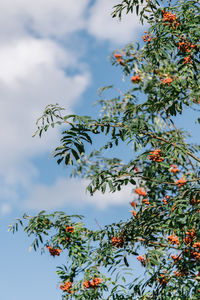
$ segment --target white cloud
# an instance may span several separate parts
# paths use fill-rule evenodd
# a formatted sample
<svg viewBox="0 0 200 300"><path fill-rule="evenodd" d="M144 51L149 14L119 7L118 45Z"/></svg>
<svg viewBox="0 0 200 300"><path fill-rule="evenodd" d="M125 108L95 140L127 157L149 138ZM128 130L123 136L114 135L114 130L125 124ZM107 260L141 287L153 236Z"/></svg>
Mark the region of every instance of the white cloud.
<svg viewBox="0 0 200 300"><path fill-rule="evenodd" d="M139 19L135 13L126 15L123 17L121 22L116 18L112 19L111 14L114 5L119 4L118 0L95 0L91 6L91 0L28 0L30 1L22 0L8 0L0 3L0 42L11 39L17 39L25 35L34 35L45 38L53 37L59 40L66 39L69 35L81 30L86 30L97 39L103 40L107 40L113 43L118 44L129 42L134 39L140 26L139 23Z"/></svg>
<svg viewBox="0 0 200 300"><path fill-rule="evenodd" d="M16 155L29 157L41 151L47 150L50 146L41 141L39 143L31 138L34 128L36 119L47 104L58 102L68 108L69 114L73 106L77 100L82 94L90 82L90 76L87 70L81 70L76 74L72 76L67 76L67 67L71 65L76 59L72 53L65 52L51 41L42 41L34 39L28 39L20 41L15 45L6 46L0 53L0 65L2 61L3 68L0 71L0 77L1 109L0 113L1 141L6 147L0 149L1 154L9 155L9 160L16 159ZM60 62L62 58L64 62L62 67L66 66L66 72L60 68ZM5 161L5 157L0 156L0 160ZM16 52L16 57L12 54ZM28 58L30 55L30 61Z"/></svg>
<svg viewBox="0 0 200 300"><path fill-rule="evenodd" d="M0 38L8 40L11 36L19 37L28 31L43 37L48 37L53 36L57 38L81 29L84 27L86 10L89 4L89 0L27 0L9 0L0 2Z"/></svg>
<svg viewBox="0 0 200 300"><path fill-rule="evenodd" d="M19 40L14 43L9 43L0 49L0 64L2 67L0 70L0 92L1 96L0 101L1 108L0 113L0 133L1 139L0 158L1 169L0 174L1 183L5 185L10 190L17 193L17 184L27 188L30 186L32 180L37 176L38 172L31 162L32 158L53 149L58 138L58 130L55 129L51 131L40 140L37 138L33 139L32 135L35 129L35 121L40 116L42 111L47 104L59 102L60 105L66 107L66 114L72 112L73 107L87 87L90 82L90 75L88 70L78 62L78 58L69 51L65 51L51 40L40 40L32 38ZM77 64L79 66L74 75L68 77L67 70ZM1 190L0 194L0 198L4 199L8 197ZM11 198L16 198L13 194Z"/></svg>
<svg viewBox="0 0 200 300"><path fill-rule="evenodd" d="M75 57L72 56L72 54L65 51L53 42L49 40L42 40L29 37L24 38L16 40L7 44L2 45L0 49L0 80L7 84L10 84L18 80L26 78L37 69L39 68L41 69L46 66L51 67L69 66L75 63Z"/></svg>
<svg viewBox="0 0 200 300"><path fill-rule="evenodd" d="M120 22L118 18L112 18L111 13L113 10L114 5L119 4L119 0L97 0L90 10L90 14L89 19L87 25L88 32L92 35L98 39L102 40L106 40L111 42L117 45L120 45L126 43L131 42L136 39L136 37L138 34L138 30L143 30L141 25L139 23L139 17L134 13L122 16L122 20Z"/></svg>
<svg viewBox="0 0 200 300"><path fill-rule="evenodd" d="M47 104L57 102L66 108L66 114L72 112L74 106L80 98L90 82L90 74L87 66L80 63L80 49L73 52L61 45L62 39L69 38L68 35L84 27L86 9L90 0L36 0L32 1L18 0L13 1L9 0L0 3L0 92L1 96L0 101L1 108L0 113L0 136L1 140L0 159L1 166L0 173L0 200L8 200L13 203L19 199L19 188L23 186L24 192L30 189L33 181L37 178L39 171L33 164L31 159L53 149L58 138L58 130L52 130L41 140L36 138L33 140L32 135L35 129L35 122Z"/></svg>
<svg viewBox="0 0 200 300"><path fill-rule="evenodd" d="M63 206L78 207L82 207L88 205L103 209L107 208L109 206L116 206L127 205L133 200L133 196L132 191L133 187L131 184L123 187L121 191L118 191L114 193L105 192L105 194L100 193L102 192L97 192L92 196L85 192L86 187L89 183L89 181L71 178L70 179L62 178L58 178L54 184L50 186L42 184L38 184L32 187L30 195L27 201L23 203L23 207L26 209L46 210L51 209L57 209Z"/></svg>
<svg viewBox="0 0 200 300"><path fill-rule="evenodd" d="M40 170L35 167L32 161L35 157L51 151L54 147L58 138L58 130L52 130L41 139L33 139L32 135L35 129L35 122L45 106L50 103L57 103L66 108L66 114L72 112L75 104L79 101L82 95L90 83L90 72L87 65L81 63L82 47L73 49L72 40L81 29L87 32L97 39L118 43L127 42L134 37L138 26L138 20L133 15L127 18L121 23L111 18L110 13L117 0L96 0L91 7L90 0L10 0L0 2L0 103L1 107L0 114L0 136L1 140L0 157L0 200L5 201L9 199L10 203L18 203L20 187L23 187L24 194L32 189L33 182L37 180ZM106 198L96 194L100 200L99 206L105 207L107 203L121 204L122 199L115 194L111 194ZM85 203L92 203L95 199L85 197ZM1 213L10 211L2 205ZM61 196L61 203L67 203ZM56 186L52 186L52 194L54 187L57 192ZM45 187L41 188L44 194ZM79 199L81 194L76 194ZM50 187L46 188L49 192ZM64 192L64 183L62 185Z"/></svg>

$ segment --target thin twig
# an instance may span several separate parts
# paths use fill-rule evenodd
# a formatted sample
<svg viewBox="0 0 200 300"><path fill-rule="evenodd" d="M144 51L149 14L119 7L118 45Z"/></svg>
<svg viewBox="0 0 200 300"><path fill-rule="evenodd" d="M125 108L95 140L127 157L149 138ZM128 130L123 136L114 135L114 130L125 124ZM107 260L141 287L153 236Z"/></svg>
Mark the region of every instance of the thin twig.
<svg viewBox="0 0 200 300"><path fill-rule="evenodd" d="M99 223L96 218L94 219L96 223L100 230L102 230L102 228L100 224Z"/></svg>
<svg viewBox="0 0 200 300"><path fill-rule="evenodd" d="M166 110L164 109L168 120L170 121L174 128L177 134L181 140L185 147L188 153L189 152L191 151L189 150L187 145L184 141L183 137L181 136L180 132L173 121L168 115L166 112ZM191 164L191 165L194 172L195 172L195 168L192 162L188 156L189 163Z"/></svg>
<svg viewBox="0 0 200 300"><path fill-rule="evenodd" d="M179 248L166 244L161 243L152 241L147 241L143 238L137 237L138 242L139 241L145 242L150 245L151 245L151 244L156 246L168 248L172 248L178 250Z"/></svg>
<svg viewBox="0 0 200 300"><path fill-rule="evenodd" d="M164 184L173 185L177 186L177 184L178 183L174 182L158 181L158 180L144 176L139 176L136 174L134 178L140 178L145 180L146 181L150 181L155 182L159 184ZM186 179L185 184L191 182L200 181L200 177L197 178L189 180L187 180ZM130 174L128 173L124 173L119 175L116 177L130 176Z"/></svg>

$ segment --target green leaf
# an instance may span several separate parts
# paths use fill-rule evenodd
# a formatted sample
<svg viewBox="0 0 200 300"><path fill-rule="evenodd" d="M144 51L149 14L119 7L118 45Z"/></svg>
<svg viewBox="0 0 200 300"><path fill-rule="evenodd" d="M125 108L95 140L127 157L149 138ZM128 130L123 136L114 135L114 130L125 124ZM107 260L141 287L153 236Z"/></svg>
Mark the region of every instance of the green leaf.
<svg viewBox="0 0 200 300"><path fill-rule="evenodd" d="M78 153L73 149L71 149L71 151L75 159L78 160L80 159Z"/></svg>
<svg viewBox="0 0 200 300"><path fill-rule="evenodd" d="M99 96L102 95L103 92L108 90L109 89L113 88L113 85L108 85L110 86L105 86L98 89L98 94Z"/></svg>

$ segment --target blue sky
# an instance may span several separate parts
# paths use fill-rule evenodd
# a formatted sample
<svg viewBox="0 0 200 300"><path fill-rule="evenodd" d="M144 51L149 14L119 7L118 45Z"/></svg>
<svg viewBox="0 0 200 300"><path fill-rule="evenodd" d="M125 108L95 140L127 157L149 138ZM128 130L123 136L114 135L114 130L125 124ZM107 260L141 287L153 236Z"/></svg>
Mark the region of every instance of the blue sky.
<svg viewBox="0 0 200 300"><path fill-rule="evenodd" d="M0 270L0 299L7 300L60 299L61 292L57 286L58 278L55 273L57 265L64 263L63 257L54 259L48 255L27 251L31 242L21 231L15 235L7 232L8 224L25 212L34 215L42 209L49 211L56 210L62 210L70 214L74 213L85 215L86 222L90 227L97 228L94 218L102 225L130 217L129 204L133 196L129 188L117 194L96 195L92 197L86 196L84 190L87 182L68 178L68 170L61 166L57 166L55 159L51 158L51 153L59 141L59 128L50 131L41 139L32 137L35 127L35 121L41 114L45 106L50 103L57 103L66 108L66 113L88 114L92 115L97 113L97 107L92 107L93 102L97 100L97 89L101 86L113 84L125 90L130 84L129 80L122 82L122 74L120 68L112 67L107 58L113 50L122 47L128 42L137 41L142 41L142 33L148 28L139 26L139 20L134 14L127 17L120 23L110 17L112 6L119 2L115 0L33 0L12 0L0 3L0 92L1 96L0 127L1 144L0 155L0 217L1 225L0 229L1 243L0 253L1 257ZM135 262L137 271L141 269L139 263ZM179 117L181 126L183 120ZM131 156L131 152L126 153Z"/></svg>
<svg viewBox="0 0 200 300"><path fill-rule="evenodd" d="M101 225L130 217L129 206L132 197L130 188L116 195L103 195L98 194L93 197L86 196L84 191L86 182L68 178L69 172L63 167L57 165L51 154L59 140L59 128L49 131L41 140L37 137L33 139L32 135L35 130L35 121L41 114L45 106L50 103L57 103L66 108L66 113L89 114L97 114L97 107L92 106L93 102L97 100L97 89L102 86L114 84L118 87L127 86L121 81L122 74L119 69L111 66L108 57L113 50L123 47L125 43L138 40L145 29L140 27L138 19L135 15L129 16L120 23L110 17L111 9L119 1L113 0L97 0L93 1L85 0L32 0L28 1L22 0L9 1L0 4L0 45L0 92L1 96L0 127L1 142L0 157L0 218L1 222L0 233L2 242L0 272L0 299L7 300L23 300L44 299L53 300L61 298L61 292L57 285L58 277L55 272L57 265L64 263L63 256L55 259L46 254L41 256L39 252L27 252L31 241L22 231L15 235L7 232L8 224L25 212L34 215L42 209L49 211L56 210L62 210L70 214L75 213L85 215L86 222L90 227L97 228L95 217ZM137 268L140 268L140 264L136 262Z"/></svg>

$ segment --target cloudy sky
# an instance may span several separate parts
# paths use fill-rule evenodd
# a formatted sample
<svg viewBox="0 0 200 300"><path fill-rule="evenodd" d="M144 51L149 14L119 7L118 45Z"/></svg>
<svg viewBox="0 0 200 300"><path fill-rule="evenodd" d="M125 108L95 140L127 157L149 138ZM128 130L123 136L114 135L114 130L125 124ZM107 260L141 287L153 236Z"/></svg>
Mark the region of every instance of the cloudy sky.
<svg viewBox="0 0 200 300"><path fill-rule="evenodd" d="M50 257L28 252L28 247L31 241L22 233L13 236L7 233L7 226L16 217L21 216L24 211L33 214L42 209L51 210L63 210L67 213L79 213L85 215L89 226L96 226L95 217L101 225L130 216L129 205L132 196L130 187L117 194L107 194L103 196L98 192L93 198L85 194L86 181L77 179L69 179L67 170L57 165L55 160L51 158L51 154L59 139L58 129L51 130L41 139L31 137L35 130L35 121L41 114L45 106L50 103L58 103L66 109L65 113L92 114L97 109L91 106L97 98L97 87L114 83L117 86L122 84L122 75L119 70L111 66L107 59L111 52L129 42L141 40L141 34L146 28L140 26L139 21L135 14L127 16L120 22L110 16L113 6L119 2L115 0L9 0L0 2L0 135L1 139L0 156L0 212L2 245L0 253L2 257L0 277L1 284L0 298L6 300L60 299L61 292L56 286L58 279L55 273L56 265L63 262L54 260Z"/></svg>
<svg viewBox="0 0 200 300"><path fill-rule="evenodd" d="M108 68L107 57L110 51L137 38L137 34L140 29L138 18L134 15L129 15L121 22L110 17L112 7L119 1L111 0L98 0L94 1L84 0L37 0L31 1L17 0L13 1L9 0L0 3L0 67L0 102L1 106L0 115L1 140L2 146L0 150L0 214L7 214L17 207L26 208L56 208L67 203L68 199L64 199L62 195L57 203L51 198L48 203L46 196L64 190L66 183L65 178L60 177L51 184L41 182L42 162L39 166L33 161L51 152L58 139L58 130L50 131L43 139L31 138L35 128L35 122L46 105L50 103L57 103L66 108L66 114L72 112L81 113L81 106L91 105L97 94L90 94L97 86L96 80L102 79L101 85L106 84L103 69ZM24 196L26 193L26 201L21 194L22 189ZM45 194L44 205L41 203ZM82 200L88 202L87 197ZM100 64L99 74L97 69ZM75 187L75 181L71 186ZM111 84L111 79L107 76Z"/></svg>
<svg viewBox="0 0 200 300"><path fill-rule="evenodd" d="M8 224L25 212L33 215L43 209L48 210L62 210L69 214L78 214L85 215L86 224L97 229L96 219L100 225L107 224L131 217L129 203L134 198L130 186L119 193L102 195L98 193L91 197L84 192L88 181L77 179L70 179L68 169L57 165L51 154L59 140L59 128L51 130L40 139L31 137L36 128L35 123L46 105L58 103L66 109L65 113L75 113L83 115L90 115L97 114L97 107L92 106L93 102L97 100L97 89L102 86L112 84L125 90L130 84L130 80L123 82L120 68L112 67L108 59L111 52L122 47L127 43L134 41L142 42L142 35L147 26L141 26L135 14L126 16L121 22L110 17L112 7L120 0L0 0L0 136L1 140L0 155L0 232L1 240L0 255L1 259L0 266L0 300L50 300L61 299L61 292L57 286L58 278L55 272L58 265L63 263L63 256L56 259L39 253L27 252L31 241L21 232L15 235L7 232ZM178 125L184 124L182 115L178 121ZM135 261L137 273L140 269L140 265ZM191 119L193 115L187 115L187 120ZM194 133L198 136L198 128ZM121 148L117 154L123 152ZM131 156L132 152L125 155Z"/></svg>

